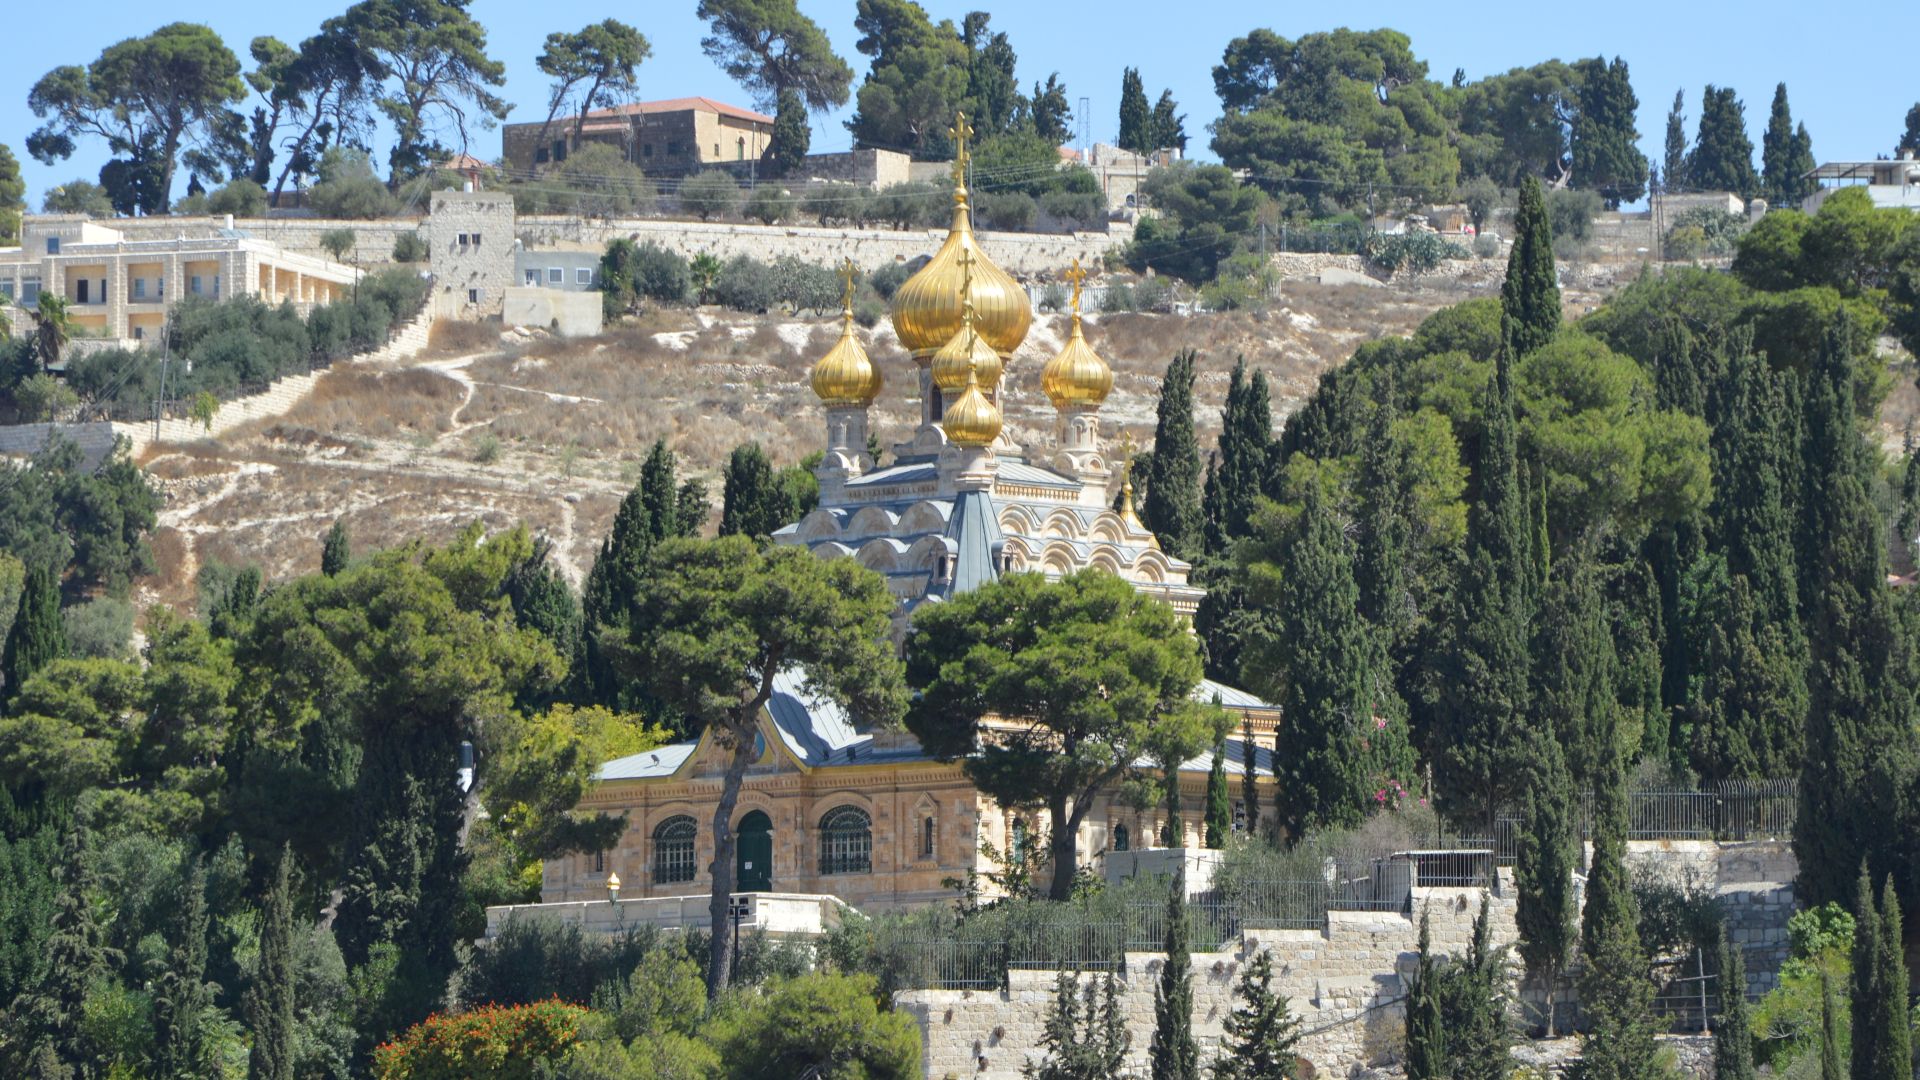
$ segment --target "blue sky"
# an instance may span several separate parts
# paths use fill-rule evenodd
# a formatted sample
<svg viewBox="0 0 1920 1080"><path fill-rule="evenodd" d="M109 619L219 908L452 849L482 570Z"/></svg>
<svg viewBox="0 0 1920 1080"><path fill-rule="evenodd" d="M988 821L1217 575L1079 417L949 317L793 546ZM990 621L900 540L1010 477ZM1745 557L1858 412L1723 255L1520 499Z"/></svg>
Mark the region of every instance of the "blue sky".
<svg viewBox="0 0 1920 1080"><path fill-rule="evenodd" d="M1209 74L1228 40L1262 24L1290 37L1339 25L1392 27L1407 33L1437 79L1463 67L1470 78L1545 59L1617 54L1627 58L1641 103L1640 130L1648 156L1658 160L1666 113L1676 89L1686 88L1691 122L1703 84L1732 85L1746 103L1749 128L1757 146L1776 81L1786 81L1796 118L1808 124L1817 159L1870 158L1891 149L1920 90L1911 48L1920 37L1920 5L1898 2L1877 7L1679 2L1594 4L1489 2L1462 4L1383 2L1365 6L1134 2L996 5L922 0L937 19L997 5L993 25L1010 33L1025 87L1057 69L1075 102L1088 96L1094 139L1111 141L1117 128L1117 100L1122 66L1140 66L1150 97L1169 86L1183 107L1196 156L1207 157L1205 127L1219 112ZM511 120L541 119L546 87L533 62L546 34L614 16L640 27L654 47L640 74L643 97L704 95L749 105L745 95L700 52L695 0L637 6L574 1L474 0L471 11L488 28L491 53L508 65L505 97L516 104ZM170 19L166 5L101 0L75 9L58 4L18 4L0 38L0 137L22 160L34 208L44 188L75 177L93 178L106 155L99 143L83 143L74 158L47 167L26 157L23 141L38 123L25 105L29 88L49 67L90 61L109 43L150 31ZM252 36L270 33L293 45L348 2L311 4L200 0L184 18L207 22L242 56ZM800 0L862 76L866 60L853 51L854 0ZM845 149L847 110L814 120L814 150ZM498 156L498 132L479 134L476 156Z"/></svg>

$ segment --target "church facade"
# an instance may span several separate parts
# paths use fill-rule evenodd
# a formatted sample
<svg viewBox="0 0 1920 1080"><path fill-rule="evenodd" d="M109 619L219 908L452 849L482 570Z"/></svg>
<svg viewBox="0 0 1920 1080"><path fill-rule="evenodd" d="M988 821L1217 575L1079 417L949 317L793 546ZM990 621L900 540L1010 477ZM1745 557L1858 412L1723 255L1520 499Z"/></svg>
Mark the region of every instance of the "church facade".
<svg viewBox="0 0 1920 1080"><path fill-rule="evenodd" d="M853 325L850 264L840 339L814 366L810 382L824 409L826 436L818 507L772 537L825 558L850 558L884 576L898 603L893 634L904 644L914 612L1016 571L1060 576L1091 567L1114 573L1190 619L1204 593L1188 581L1190 565L1167 554L1135 515L1124 461L1113 459L1099 434L1099 410L1112 386L1112 373L1080 332L1078 265L1073 272L1073 325L1066 344L1041 372L1042 386L1058 415L1054 446L1042 454L1012 444L1002 433L998 399L1006 363L1032 324L1025 290L986 256L971 227L963 119L956 162L953 220L943 244L891 299L893 328L915 361L921 416L916 430L881 468L868 455L868 411L884 387ZM973 788L958 763L934 761L906 732L866 730L831 702L809 698L797 682L780 684L761 719L759 758L748 774L737 811L739 891L833 894L860 908L880 910L950 900L969 873L997 870L983 849L1009 853L1039 839L1035 817L1002 808ZM627 815L628 831L612 851L553 860L544 867L543 901L604 900L608 875L618 873L623 897L698 895L710 891L711 817L720 792L723 757L704 738L605 764L580 809ZM1262 799L1271 797L1277 708L1241 691L1208 681L1195 690L1199 700L1219 702L1235 719L1224 751L1235 800L1242 798L1249 764ZM1107 852L1163 845L1164 812L1124 806L1115 793L1102 794L1082 825L1079 847L1095 870ZM1173 846L1197 846L1211 752L1179 769L1187 835Z"/></svg>

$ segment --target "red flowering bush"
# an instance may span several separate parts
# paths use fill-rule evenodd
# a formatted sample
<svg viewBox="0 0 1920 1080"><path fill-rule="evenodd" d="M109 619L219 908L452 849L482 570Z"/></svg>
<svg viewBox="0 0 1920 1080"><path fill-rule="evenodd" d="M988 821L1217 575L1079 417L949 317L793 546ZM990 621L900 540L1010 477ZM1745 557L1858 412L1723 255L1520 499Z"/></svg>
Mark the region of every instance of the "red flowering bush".
<svg viewBox="0 0 1920 1080"><path fill-rule="evenodd" d="M374 1051L374 1074L377 1080L532 1080L536 1064L557 1062L577 1039L588 1009L556 1000L508 1007L487 1005L464 1013L432 1016Z"/></svg>

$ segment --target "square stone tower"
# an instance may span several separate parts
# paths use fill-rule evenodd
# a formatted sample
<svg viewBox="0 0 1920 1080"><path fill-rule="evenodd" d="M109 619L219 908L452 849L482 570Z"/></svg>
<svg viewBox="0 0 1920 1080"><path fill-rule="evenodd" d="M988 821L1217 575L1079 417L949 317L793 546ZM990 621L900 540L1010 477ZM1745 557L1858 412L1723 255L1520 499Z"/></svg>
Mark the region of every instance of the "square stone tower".
<svg viewBox="0 0 1920 1080"><path fill-rule="evenodd" d="M516 215L511 194L502 192L435 191L431 197L431 212L426 231L431 251L431 268L434 280L432 300L436 316L460 319L479 319L501 315L506 288L514 284Z"/></svg>

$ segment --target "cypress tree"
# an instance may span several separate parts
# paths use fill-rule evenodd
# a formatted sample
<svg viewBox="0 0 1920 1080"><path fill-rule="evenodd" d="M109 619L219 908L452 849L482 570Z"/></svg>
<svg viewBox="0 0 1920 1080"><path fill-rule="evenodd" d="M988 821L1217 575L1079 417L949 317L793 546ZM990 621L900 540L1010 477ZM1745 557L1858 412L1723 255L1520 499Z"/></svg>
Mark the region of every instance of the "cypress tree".
<svg viewBox="0 0 1920 1080"><path fill-rule="evenodd" d="M1277 603L1283 630L1250 668L1285 675L1278 689L1286 722L1278 727L1276 750L1278 824L1291 844L1313 828L1356 824L1366 813L1368 772L1360 741L1370 732L1376 684L1371 643L1358 612L1351 554L1342 527L1316 487L1310 489L1284 550Z"/></svg>
<svg viewBox="0 0 1920 1080"><path fill-rule="evenodd" d="M784 177L804 162L810 147L810 132L805 104L799 93L790 88L782 88L777 94L775 121L764 157L771 176Z"/></svg>
<svg viewBox="0 0 1920 1080"><path fill-rule="evenodd" d="M1232 830L1231 802L1225 766L1225 749L1223 740L1215 749L1212 765L1209 775L1205 821L1205 846L1210 849L1224 848Z"/></svg>
<svg viewBox="0 0 1920 1080"><path fill-rule="evenodd" d="M1272 960L1270 951L1257 948L1243 969L1235 993L1242 1002L1223 1021L1225 1036L1221 1052L1212 1066L1212 1080L1296 1080L1300 1063L1293 1050L1299 1039L1298 1021L1290 1015L1288 998L1271 990Z"/></svg>
<svg viewBox="0 0 1920 1080"><path fill-rule="evenodd" d="M1591 554L1583 545L1559 563L1539 614L1534 641L1533 713L1537 735L1558 744L1554 753L1562 759L1553 769L1566 772L1569 785L1582 788L1592 784L1599 756L1599 742L1616 730L1618 707L1615 696L1616 668L1615 646L1607 615L1607 604ZM1537 750L1528 757L1539 762Z"/></svg>
<svg viewBox="0 0 1920 1080"><path fill-rule="evenodd" d="M1810 905L1843 899L1861 863L1891 871L1910 872L1910 843L1887 823L1909 820L1907 797L1915 770L1915 735L1910 722L1911 692L1893 673L1905 671L1910 658L1885 581L1885 528L1869 494L1874 457L1865 442L1853 408L1854 376L1850 322L1844 311L1827 337L1807 392L1805 451L1807 488L1803 503L1810 549L1804 563L1814 575L1807 618L1810 664L1807 736L1799 789L1800 806L1793 841L1800 868L1800 887Z"/></svg>
<svg viewBox="0 0 1920 1080"><path fill-rule="evenodd" d="M1250 716L1243 716L1242 735L1242 801L1244 809L1246 834L1249 838L1259 836L1260 804L1258 785L1258 744L1254 736Z"/></svg>
<svg viewBox="0 0 1920 1080"><path fill-rule="evenodd" d="M1173 556L1190 560L1202 553L1203 523L1201 503L1201 461L1194 431L1193 400L1196 353L1189 349L1178 352L1167 367L1158 404L1154 446L1148 466L1146 492L1142 515L1145 523L1156 535L1163 549Z"/></svg>
<svg viewBox="0 0 1920 1080"><path fill-rule="evenodd" d="M347 568L351 560L351 543L348 528L343 518L335 518L324 540L321 564L321 573L330 577L338 574Z"/></svg>
<svg viewBox="0 0 1920 1080"><path fill-rule="evenodd" d="M1449 965L1442 973L1440 1000L1441 1023L1448 1034L1446 1047L1452 1080L1500 1080L1511 1072L1510 1050L1511 1036L1507 1021L1506 971L1502 951L1492 946L1490 922L1490 894L1483 894L1466 957Z"/></svg>
<svg viewBox="0 0 1920 1080"><path fill-rule="evenodd" d="M784 486L759 443L748 443L735 448L725 468L722 517L719 535L744 535L764 539L791 521L794 509Z"/></svg>
<svg viewBox="0 0 1920 1080"><path fill-rule="evenodd" d="M694 535L699 524L688 520L687 491L684 487L676 488L677 459L662 440L656 440L642 466L639 487L646 510L645 521L651 540L655 542L672 537Z"/></svg>
<svg viewBox="0 0 1920 1080"><path fill-rule="evenodd" d="M1155 1025L1149 1048L1149 1067L1152 1080L1199 1080L1198 1049L1192 1031L1192 982L1191 961L1188 949L1188 921L1184 874L1177 875L1170 890L1166 918L1165 958L1155 996Z"/></svg>
<svg viewBox="0 0 1920 1080"><path fill-rule="evenodd" d="M1560 973L1565 970L1575 938L1575 908L1572 879L1577 859L1577 835L1573 817L1575 797L1558 740L1541 729L1534 739L1534 763L1525 797L1525 819L1516 871L1518 894L1516 921L1520 937L1520 953L1528 971L1542 987L1547 1006L1545 1019L1547 1038L1558 1037L1553 997Z"/></svg>
<svg viewBox="0 0 1920 1080"><path fill-rule="evenodd" d="M83 1011L87 990L123 959L121 953L107 945L105 932L95 918L94 895L99 886L88 828L76 818L63 843L60 891L46 949L46 965L37 986L11 1004L13 1038L22 1048L18 1059L36 1063L36 1075L66 1075L60 1067L84 1067L94 1059L83 1025Z"/></svg>
<svg viewBox="0 0 1920 1080"><path fill-rule="evenodd" d="M53 573L44 567L34 566L27 569L18 610L5 642L4 655L0 655L0 670L4 670L6 699L10 701L31 676L52 661L66 655L67 645L60 607L58 585Z"/></svg>
<svg viewBox="0 0 1920 1080"><path fill-rule="evenodd" d="M1406 561L1412 544L1412 530L1418 511L1411 483L1414 466L1409 449L1398 431L1391 392L1381 394L1381 402L1374 410L1356 484L1359 503L1360 527L1357 544L1356 575L1359 587L1358 606L1362 615L1375 630L1380 647L1390 657L1397 657L1413 634L1413 605L1408 594Z"/></svg>
<svg viewBox="0 0 1920 1080"><path fill-rule="evenodd" d="M1219 473L1224 505L1221 525L1228 540L1237 539L1248 534L1253 514L1268 473L1270 453L1273 443L1270 393L1265 373L1257 368L1250 373L1242 356L1231 373L1219 443Z"/></svg>
<svg viewBox="0 0 1920 1080"><path fill-rule="evenodd" d="M623 499L608 536L603 542L582 589L583 659L574 672L576 699L611 706L619 705L623 684L611 667L601 643L603 635L627 626L633 615L632 609L654 544L654 527L642 482L634 486Z"/></svg>
<svg viewBox="0 0 1920 1080"><path fill-rule="evenodd" d="M291 903L291 848L283 848L260 912L259 952L246 1001L246 1014L253 1037L248 1073L249 1080L294 1080L293 1041L296 1017L296 978L293 955L293 919Z"/></svg>
<svg viewBox="0 0 1920 1080"><path fill-rule="evenodd" d="M1550 341L1560 326L1560 294L1556 277L1551 230L1539 181L1529 174L1520 186L1514 220L1515 236L1502 289L1502 332L1514 363Z"/></svg>
<svg viewBox="0 0 1920 1080"><path fill-rule="evenodd" d="M1648 162L1639 149L1636 116L1639 103L1631 85L1628 64L1617 55L1610 64L1601 56L1578 62L1575 66L1581 76L1576 94L1577 106L1571 130L1571 170L1574 186L1600 193L1609 209L1617 209L1624 202L1637 201L1646 191Z"/></svg>
<svg viewBox="0 0 1920 1080"><path fill-rule="evenodd" d="M1586 962L1580 985L1582 1009L1589 1025L1576 1074L1579 1080L1655 1080L1661 1075L1651 1018L1652 985L1638 927L1638 911L1624 863L1628 816L1625 768L1616 739L1609 739L1602 755L1601 775L1597 779L1594 800L1593 851L1582 930L1582 947Z"/></svg>
<svg viewBox="0 0 1920 1080"><path fill-rule="evenodd" d="M1762 164L1763 194L1770 204L1777 207L1795 207L1811 192L1812 182L1805 177L1815 166L1811 153L1811 141L1803 124L1796 126L1791 115L1786 86L1783 81L1777 85L1772 103L1768 125L1762 140Z"/></svg>
<svg viewBox="0 0 1920 1080"><path fill-rule="evenodd" d="M205 869L196 855L187 867L180 885L168 962L154 1001L155 1061L156 1075L167 1080L197 1080L217 1072L205 1016L213 1007L212 988L206 980L208 918Z"/></svg>
<svg viewBox="0 0 1920 1080"><path fill-rule="evenodd" d="M1688 141L1685 130L1684 99L1684 88L1677 90L1666 122L1662 174L1663 190L1670 193L1677 193L1691 190L1687 167L1688 151Z"/></svg>
<svg viewBox="0 0 1920 1080"><path fill-rule="evenodd" d="M1408 989L1406 1004L1406 1080L1450 1080L1451 1070L1446 1050L1446 1031L1443 1021L1437 976L1438 970L1431 948L1429 911L1423 906L1420 924L1416 972Z"/></svg>
<svg viewBox="0 0 1920 1080"><path fill-rule="evenodd" d="M1230 542L1226 525L1226 499L1218 467L1218 451L1208 454L1205 467L1202 494L1203 537L1202 550L1209 560L1218 560L1227 554Z"/></svg>
<svg viewBox="0 0 1920 1080"><path fill-rule="evenodd" d="M1146 154L1153 150L1152 112L1144 91L1143 81L1137 68L1127 67L1123 71L1119 111L1119 131L1116 144L1120 149Z"/></svg>
<svg viewBox="0 0 1920 1080"><path fill-rule="evenodd" d="M1499 805L1515 792L1524 742L1523 724L1530 680L1527 633L1533 564L1529 512L1519 475L1512 375L1515 352L1510 334L1484 396L1483 427L1475 473L1479 496L1469 505L1466 562L1443 657L1443 687L1434 757L1437 794L1467 820L1480 820L1491 835ZM1516 281L1515 269L1525 267L1516 247L1515 263L1510 263L1509 283Z"/></svg>
<svg viewBox="0 0 1920 1080"><path fill-rule="evenodd" d="M1753 166L1754 149L1745 124L1744 107L1733 88L1717 88L1709 84L1703 93L1702 110L1693 150L1688 159L1688 177L1695 190L1732 192L1744 200L1760 194L1759 178Z"/></svg>
<svg viewBox="0 0 1920 1080"><path fill-rule="evenodd" d="M1716 1080L1755 1080L1750 1009L1747 1001L1743 949L1729 941L1723 922L1719 932L1718 953L1720 1012L1714 1024L1714 1070Z"/></svg>
<svg viewBox="0 0 1920 1080"><path fill-rule="evenodd" d="M1837 1016L1838 1012L1828 974L1824 966L1820 970L1820 983L1822 1003L1820 1042L1820 1080L1848 1080L1848 1071L1842 1064Z"/></svg>
<svg viewBox="0 0 1920 1080"><path fill-rule="evenodd" d="M1890 874L1883 884L1879 922L1881 941L1878 952L1876 1009L1869 1021L1880 1029L1876 1037L1878 1065L1875 1075L1905 1078L1913 1075L1912 1037L1908 972L1904 960L1905 943L1899 900Z"/></svg>

